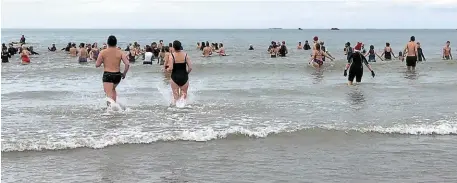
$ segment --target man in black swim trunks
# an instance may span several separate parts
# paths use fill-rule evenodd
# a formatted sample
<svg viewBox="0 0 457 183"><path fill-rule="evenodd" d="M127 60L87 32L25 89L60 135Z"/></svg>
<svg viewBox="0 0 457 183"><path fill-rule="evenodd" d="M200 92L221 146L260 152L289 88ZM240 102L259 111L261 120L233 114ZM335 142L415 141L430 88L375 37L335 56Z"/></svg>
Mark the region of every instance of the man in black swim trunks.
<svg viewBox="0 0 457 183"><path fill-rule="evenodd" d="M362 48L362 43L359 42L354 48L354 52L349 55L348 54L349 60L344 71L344 75L346 78L347 74L347 70L349 69L348 85L352 85L353 83L354 78L356 78L356 82L360 84L363 74L363 65L364 63L371 72L373 78L375 74L367 60L364 55L360 52Z"/></svg>
<svg viewBox="0 0 457 183"><path fill-rule="evenodd" d="M110 98L115 102L117 97L116 86L120 83L121 79L124 79L129 69L129 61L126 55L122 51L117 48L117 40L114 35L109 36L107 41L108 47L100 52L98 58L96 62L96 67L100 67L103 63L104 68L104 72L102 80L103 80L103 85L106 96ZM120 61L122 60L125 66L123 74L120 71ZM107 102L107 103L109 107L109 102Z"/></svg>
<svg viewBox="0 0 457 183"><path fill-rule="evenodd" d="M415 70L417 59L418 52L417 45L415 41L415 36L411 36L410 40L405 47L404 52L404 53L406 56L406 63L407 69L408 71L413 70Z"/></svg>

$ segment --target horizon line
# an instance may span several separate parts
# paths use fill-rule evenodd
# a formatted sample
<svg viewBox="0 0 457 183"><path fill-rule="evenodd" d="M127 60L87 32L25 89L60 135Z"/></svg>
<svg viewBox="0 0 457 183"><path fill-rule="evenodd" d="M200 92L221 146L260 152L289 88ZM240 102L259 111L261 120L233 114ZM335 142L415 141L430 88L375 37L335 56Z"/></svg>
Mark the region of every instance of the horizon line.
<svg viewBox="0 0 457 183"><path fill-rule="evenodd" d="M82 28L78 27L80 28L1 28L1 30L36 30L300 30L298 29L305 30L330 30L334 28L273 28L219 28ZM457 29L449 28L336 28L339 30L457 30Z"/></svg>

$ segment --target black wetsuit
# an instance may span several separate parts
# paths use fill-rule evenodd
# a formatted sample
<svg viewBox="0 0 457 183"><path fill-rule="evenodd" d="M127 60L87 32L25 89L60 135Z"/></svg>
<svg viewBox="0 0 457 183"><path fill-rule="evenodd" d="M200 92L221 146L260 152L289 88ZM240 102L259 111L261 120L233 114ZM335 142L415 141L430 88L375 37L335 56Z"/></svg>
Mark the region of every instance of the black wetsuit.
<svg viewBox="0 0 457 183"><path fill-rule="evenodd" d="M17 54L18 51L19 50L13 47L9 47L8 50L8 51L10 55L14 55Z"/></svg>
<svg viewBox="0 0 457 183"><path fill-rule="evenodd" d="M6 63L9 62L9 58L11 58L11 54L9 53L7 49L3 49L1 53L1 57L2 63Z"/></svg>
<svg viewBox="0 0 457 183"><path fill-rule="evenodd" d="M349 64L351 64L349 68L349 72L348 79L349 81L353 82L354 78L356 78L356 82L361 82L361 81L363 74L363 64L367 65L369 64L367 60L361 53L357 52L350 54L349 57Z"/></svg>
<svg viewBox="0 0 457 183"><path fill-rule="evenodd" d="M350 60L351 55L352 57L353 52L353 48L349 46L349 47L346 48L347 52L347 59L349 63Z"/></svg>
<svg viewBox="0 0 457 183"><path fill-rule="evenodd" d="M33 55L39 55L39 53L38 53L34 51L32 51L34 50L30 48L26 49Z"/></svg>
<svg viewBox="0 0 457 183"><path fill-rule="evenodd" d="M304 50L310 50L311 48L309 44L307 43L305 43L305 45L303 47Z"/></svg>
<svg viewBox="0 0 457 183"><path fill-rule="evenodd" d="M426 60L422 50L422 48L417 48L418 56L418 61L422 61L423 58L424 62Z"/></svg>
<svg viewBox="0 0 457 183"><path fill-rule="evenodd" d="M54 46L50 48L47 49L52 52L56 51L56 47Z"/></svg>
<svg viewBox="0 0 457 183"><path fill-rule="evenodd" d="M251 47L247 50L255 50L253 49L255 48Z"/></svg>
<svg viewBox="0 0 457 183"><path fill-rule="evenodd" d="M66 47L61 50L66 50L64 51L69 52L71 47L72 46L68 46Z"/></svg>
<svg viewBox="0 0 457 183"><path fill-rule="evenodd" d="M173 65L173 69L171 74L171 78L174 83L181 87L185 85L188 81L187 61L187 53L185 57L184 63L177 63L176 64L174 55L172 52Z"/></svg>

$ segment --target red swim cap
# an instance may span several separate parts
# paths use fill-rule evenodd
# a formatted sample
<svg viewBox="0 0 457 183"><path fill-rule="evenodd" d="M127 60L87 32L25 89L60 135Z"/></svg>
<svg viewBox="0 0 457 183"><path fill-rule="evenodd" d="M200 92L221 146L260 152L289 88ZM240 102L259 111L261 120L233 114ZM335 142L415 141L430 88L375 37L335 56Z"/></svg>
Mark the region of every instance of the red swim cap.
<svg viewBox="0 0 457 183"><path fill-rule="evenodd" d="M354 50L356 50L360 51L362 48L362 43L360 42L358 42L356 46L355 45Z"/></svg>
<svg viewBox="0 0 457 183"><path fill-rule="evenodd" d="M313 39L314 41L318 41L318 37L316 35Z"/></svg>

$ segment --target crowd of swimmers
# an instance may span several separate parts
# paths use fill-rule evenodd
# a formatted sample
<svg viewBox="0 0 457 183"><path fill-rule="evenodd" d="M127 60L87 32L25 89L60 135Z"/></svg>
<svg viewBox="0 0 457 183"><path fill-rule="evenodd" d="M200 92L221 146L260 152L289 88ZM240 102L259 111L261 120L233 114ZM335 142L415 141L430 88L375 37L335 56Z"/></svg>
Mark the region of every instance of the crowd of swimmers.
<svg viewBox="0 0 457 183"><path fill-rule="evenodd" d="M61 49L73 57L77 57L79 62L96 61L96 67L104 66L103 84L106 95L115 101L117 94L115 88L126 75L129 69L129 64L137 61L140 57L144 64L153 64L157 59L157 64L161 64L166 77L170 80L170 84L173 92L173 103L180 99L186 99L188 87L188 76L192 69L191 61L188 55L184 52L180 41L175 41L166 46L161 39L158 44L154 42L149 45L142 47L136 42L130 44L123 50L117 46L117 40L115 36L110 36L100 49L97 43L90 44L84 43L80 43L77 49L75 43L69 43L66 47ZM384 61L391 60L395 58L406 62L407 70L411 71L415 70L417 61L426 61L419 42L415 42L415 37L411 36L410 40L406 45L403 51L400 51L396 57L389 43L387 43L380 55L376 52L374 46L370 44L369 51L365 50L363 43L357 42L353 48L349 42L345 43L344 52L348 63L344 69L344 76L348 78L348 84L352 85L354 80L361 82L363 74L363 64L370 70L372 77L376 75L368 62L376 62L376 57ZM326 58L333 60L335 59L326 49L323 41L319 41L319 38L315 35L312 46L306 40L304 45L298 43L297 49L311 50L309 65L318 69L322 67ZM30 64L30 55L39 53L34 52L32 47L26 47L25 38L23 35L18 43L22 46L14 47L14 43L9 44L9 47L2 43L2 63L9 62L8 59L12 56L19 53L22 64ZM223 43L211 43L207 42L197 42L197 50L201 51L203 57L208 57L216 53L221 56L226 56ZM285 41L279 42L272 41L267 51L271 58L284 57L289 53ZM448 40L443 48L442 57L445 60L453 60L449 41ZM54 43L47 49L51 52L58 51ZM120 72L120 65L121 59L124 63L125 69L123 73ZM254 46L250 45L248 50L254 50Z"/></svg>
<svg viewBox="0 0 457 183"><path fill-rule="evenodd" d="M130 66L130 54L135 54L139 53L138 46L135 42L127 48L128 52L127 54L117 46L117 38L112 35L107 38L107 47L101 50L96 60L95 66L99 68L102 64L104 68L104 72L102 77L103 85L106 96L116 102L117 95L116 88L120 81L125 78ZM169 76L173 96L172 105L178 100L185 100L187 97L187 93L189 85L189 74L192 70L192 62L188 55L184 52L180 41L176 40L171 45L167 46L159 45L163 42L161 40L158 45L147 47L145 53L152 53L153 55L149 56L145 54L145 58L153 57L154 52L153 49L161 47L161 50L165 49L169 51L161 52L164 53L161 57L163 57L164 72ZM120 71L120 64L122 60L125 66L122 74ZM110 102L106 103L109 107Z"/></svg>
<svg viewBox="0 0 457 183"><path fill-rule="evenodd" d="M225 49L223 43L211 43L210 45L209 41L205 41L207 42L197 42L197 44L196 48L202 52L202 56L205 57L209 57L213 55L213 53L217 53L217 55L222 56L227 56L226 52L225 54Z"/></svg>

